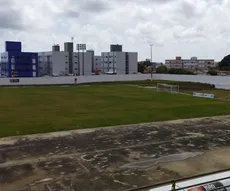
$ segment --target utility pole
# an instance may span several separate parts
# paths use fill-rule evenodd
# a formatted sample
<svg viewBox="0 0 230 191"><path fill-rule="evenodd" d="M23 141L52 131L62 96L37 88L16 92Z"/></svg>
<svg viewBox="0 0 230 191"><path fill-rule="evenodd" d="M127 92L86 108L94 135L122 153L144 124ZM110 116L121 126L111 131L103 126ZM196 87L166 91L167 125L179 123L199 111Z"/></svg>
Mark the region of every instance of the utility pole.
<svg viewBox="0 0 230 191"><path fill-rule="evenodd" d="M80 77L81 73L80 68L81 70L80 61L80 47L81 49L80 44L77 44L78 58L78 74Z"/></svg>

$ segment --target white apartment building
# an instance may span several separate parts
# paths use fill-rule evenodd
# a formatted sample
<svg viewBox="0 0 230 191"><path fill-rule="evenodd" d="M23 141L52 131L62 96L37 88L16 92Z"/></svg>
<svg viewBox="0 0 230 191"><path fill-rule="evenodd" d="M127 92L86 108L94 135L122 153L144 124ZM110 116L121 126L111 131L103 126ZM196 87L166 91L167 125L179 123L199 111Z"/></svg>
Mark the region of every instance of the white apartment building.
<svg viewBox="0 0 230 191"><path fill-rule="evenodd" d="M60 76L68 75L69 73L69 54L68 52L60 51L51 51L47 52L43 52L39 53L38 54L39 76L51 75Z"/></svg>
<svg viewBox="0 0 230 191"><path fill-rule="evenodd" d="M193 57L190 59L181 59L181 57L176 57L175 59L171 59L165 60L165 65L169 68L181 68L194 70L193 69L207 70L207 69L216 67L216 63L215 63L214 59L197 59L197 57Z"/></svg>
<svg viewBox="0 0 230 191"><path fill-rule="evenodd" d="M102 73L121 74L132 74L137 73L137 53L135 52L103 52L101 55L101 71Z"/></svg>
<svg viewBox="0 0 230 191"><path fill-rule="evenodd" d="M94 56L93 58L90 52L75 52L71 53L63 51L51 51L49 52L44 52L38 53L39 71L39 76L51 75L58 76L62 76L69 75L69 65L70 67L69 60L69 54L73 54L72 58L72 62L71 66L72 66L73 75L91 75L92 73L92 68Z"/></svg>

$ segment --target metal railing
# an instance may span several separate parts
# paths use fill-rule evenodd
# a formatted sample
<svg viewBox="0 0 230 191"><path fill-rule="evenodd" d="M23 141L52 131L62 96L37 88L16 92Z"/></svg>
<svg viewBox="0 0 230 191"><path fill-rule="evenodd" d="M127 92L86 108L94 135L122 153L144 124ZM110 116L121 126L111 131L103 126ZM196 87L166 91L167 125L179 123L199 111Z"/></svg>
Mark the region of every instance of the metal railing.
<svg viewBox="0 0 230 191"><path fill-rule="evenodd" d="M185 190L185 189L194 187L202 185L219 181L223 180L230 179L230 177L227 177L210 181L198 183L199 184L190 185L186 187L179 188L175 188L177 187L176 184L177 183L185 181L188 181L192 179L201 178L205 176L213 175L218 173L222 173L225 172L230 171L230 168L226 169L213 172L205 173L203 174L190 177L182 178L177 180L173 180L161 183L148 185L140 187L123 190L126 191L138 191L152 189L157 188L163 186L170 185L171 183L172 187L171 191L178 191ZM229 186L225 186L225 188L226 188L230 187L230 184ZM222 188L218 188L214 190L218 190ZM176 186L173 188L174 184ZM212 191L214 191L213 189Z"/></svg>
<svg viewBox="0 0 230 191"><path fill-rule="evenodd" d="M202 182L195 184L184 187L179 188L175 188L176 186L176 182L173 182L172 185L172 190L170 191L175 191L186 190L186 189L195 187L204 185L212 183L217 182L224 180L230 179L230 176L227 177L218 179L217 179L210 181ZM213 191L221 189L230 187L230 185L226 185L228 186L225 186L213 189L211 190Z"/></svg>
<svg viewBox="0 0 230 191"><path fill-rule="evenodd" d="M52 190L48 184L44 185L44 191L52 191Z"/></svg>

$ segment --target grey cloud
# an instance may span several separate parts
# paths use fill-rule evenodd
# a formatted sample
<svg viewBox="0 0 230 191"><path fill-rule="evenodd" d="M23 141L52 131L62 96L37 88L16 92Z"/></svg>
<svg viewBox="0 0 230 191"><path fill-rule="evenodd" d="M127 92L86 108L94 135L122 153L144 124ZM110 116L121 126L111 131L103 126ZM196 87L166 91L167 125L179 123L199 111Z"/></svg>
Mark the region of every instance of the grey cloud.
<svg viewBox="0 0 230 191"><path fill-rule="evenodd" d="M121 0L123 1L119 0L114 0L114 1L122 3L125 1L126 2L135 2L143 4L144 3L150 3L163 4L177 1L179 0L131 0L133 1L129 0Z"/></svg>
<svg viewBox="0 0 230 191"><path fill-rule="evenodd" d="M162 3L160 4L164 3L167 3L176 1L178 0L147 0L154 3Z"/></svg>
<svg viewBox="0 0 230 191"><path fill-rule="evenodd" d="M196 18L196 19L203 16L206 13L207 7L206 5L203 5L203 7L196 6L196 5L191 3L191 2L182 1L181 4L181 6L179 8L179 12L188 19L191 19Z"/></svg>
<svg viewBox="0 0 230 191"><path fill-rule="evenodd" d="M186 2L183 2L181 8L181 10L182 14L186 16L187 18L191 18L195 16L196 15L195 11L195 7L190 3Z"/></svg>
<svg viewBox="0 0 230 191"><path fill-rule="evenodd" d="M80 13L76 11L70 10L69 10L65 12L65 16L69 17L78 18L80 15Z"/></svg>
<svg viewBox="0 0 230 191"><path fill-rule="evenodd" d="M68 3L67 9L65 10L65 14L66 16L75 17L79 17L81 13L82 12L93 13L97 13L109 10L111 8L107 2L108 1L98 0L88 0L83 2L76 0L69 0ZM68 8L71 7L71 9Z"/></svg>
<svg viewBox="0 0 230 191"><path fill-rule="evenodd" d="M12 8L13 6L13 4L11 0L0 0L0 28L3 29L14 29L19 30L25 28L21 15L19 10L16 10Z"/></svg>
<svg viewBox="0 0 230 191"><path fill-rule="evenodd" d="M178 0L132 0L134 1L128 0L110 0L110 1L104 0L86 0L82 2L79 1L81 0L68 0L68 4L67 9L66 9L64 14L67 16L74 17L79 17L82 12L93 13L100 13L111 10L116 8L116 6L116 5L121 6L125 5L124 4L124 2L128 2L132 3L134 2L142 4L145 3L150 4L148 3L153 3L162 4L176 1ZM111 1L112 2L115 6L110 6ZM71 8L70 10L69 8L70 6Z"/></svg>
<svg viewBox="0 0 230 191"><path fill-rule="evenodd" d="M110 9L110 7L107 2L105 2L97 0L90 0L92 1L87 1L87 3L84 3L82 7L83 10L91 12L98 12L105 11L109 9Z"/></svg>
<svg viewBox="0 0 230 191"><path fill-rule="evenodd" d="M202 32L196 31L190 31L186 33L178 33L174 32L173 34L174 38L179 39L193 39L191 38L195 39L199 38L199 39L203 38L204 39L208 38L206 35L201 33Z"/></svg>

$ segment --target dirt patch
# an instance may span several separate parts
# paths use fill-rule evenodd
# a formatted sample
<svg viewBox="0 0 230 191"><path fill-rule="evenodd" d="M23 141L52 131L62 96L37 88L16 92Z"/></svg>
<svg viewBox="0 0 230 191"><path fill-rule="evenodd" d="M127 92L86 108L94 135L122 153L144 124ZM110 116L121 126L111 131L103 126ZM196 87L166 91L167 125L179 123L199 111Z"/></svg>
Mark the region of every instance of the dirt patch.
<svg viewBox="0 0 230 191"><path fill-rule="evenodd" d="M44 190L44 185L48 184L52 190L67 190L69 189L86 191L93 190L120 190L137 187L160 182L222 169L230 167L230 126L230 116L219 117L151 123L102 128L43 134L18 137L12 137L0 139L0 190L8 191L32 189L33 190ZM131 168L126 166L130 164L145 164L139 167L135 165ZM153 161L155 164L146 165L149 161Z"/></svg>

